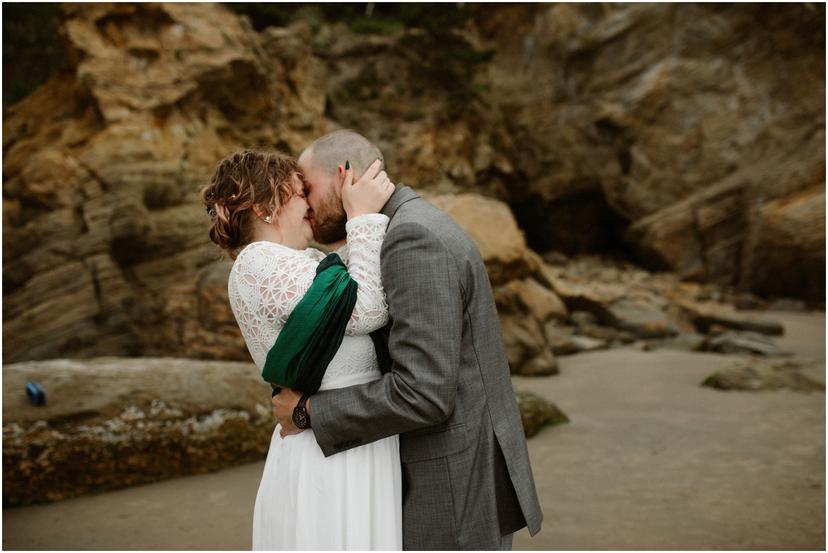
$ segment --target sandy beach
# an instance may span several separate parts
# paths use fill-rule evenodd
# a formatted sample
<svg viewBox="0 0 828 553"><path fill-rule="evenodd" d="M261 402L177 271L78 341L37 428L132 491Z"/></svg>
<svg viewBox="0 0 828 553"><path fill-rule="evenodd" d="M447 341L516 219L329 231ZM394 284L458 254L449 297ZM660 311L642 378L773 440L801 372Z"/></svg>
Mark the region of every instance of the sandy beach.
<svg viewBox="0 0 828 553"><path fill-rule="evenodd" d="M805 393L790 391L722 392L698 384L733 356L664 350L644 351L631 347L559 358L561 374L543 378L513 377L514 388L536 392L557 404L571 419L567 424L545 429L529 441L531 460L545 516L542 532L531 539L525 529L515 537L515 550L662 549L825 549L825 394L820 392ZM68 549L178 549L249 550L253 504L264 461L202 475L182 478L38 506L3 510L3 548L17 550ZM805 374L825 382L825 313L767 312L762 317L781 321L787 332L777 342L800 358L820 361Z"/></svg>

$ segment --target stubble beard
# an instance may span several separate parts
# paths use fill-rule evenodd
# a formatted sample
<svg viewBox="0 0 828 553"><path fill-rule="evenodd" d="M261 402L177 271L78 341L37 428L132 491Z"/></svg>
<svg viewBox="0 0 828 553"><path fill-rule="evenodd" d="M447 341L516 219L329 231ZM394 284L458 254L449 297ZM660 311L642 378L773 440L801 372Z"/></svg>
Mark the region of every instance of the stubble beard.
<svg viewBox="0 0 828 553"><path fill-rule="evenodd" d="M321 244L331 244L346 239L346 228L347 216L341 202L337 196L332 191L323 201L318 210L313 211L312 222L312 228L315 241Z"/></svg>

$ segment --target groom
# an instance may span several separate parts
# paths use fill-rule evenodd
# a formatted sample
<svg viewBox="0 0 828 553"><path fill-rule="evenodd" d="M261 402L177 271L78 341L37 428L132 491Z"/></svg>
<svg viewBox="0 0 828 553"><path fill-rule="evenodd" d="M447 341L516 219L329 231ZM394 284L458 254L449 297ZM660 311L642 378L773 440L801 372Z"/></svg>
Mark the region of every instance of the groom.
<svg viewBox="0 0 828 553"><path fill-rule="evenodd" d="M540 530L542 515L535 488L520 415L512 389L509 368L489 280L477 247L452 219L405 186L399 186L381 211L391 218L381 252L381 273L389 307L390 324L386 329L390 363L381 379L361 385L316 392L305 405L318 443L325 457L399 433L403 483L403 543L406 550L511 549L513 532L527 526L532 536ZM344 240L346 218L338 190L347 159L353 166L357 179L382 153L365 137L349 130L339 130L317 139L300 155L299 166L305 181L316 241L329 244ZM287 389L273 397L274 413L287 433L299 432L289 421L301 395Z"/></svg>

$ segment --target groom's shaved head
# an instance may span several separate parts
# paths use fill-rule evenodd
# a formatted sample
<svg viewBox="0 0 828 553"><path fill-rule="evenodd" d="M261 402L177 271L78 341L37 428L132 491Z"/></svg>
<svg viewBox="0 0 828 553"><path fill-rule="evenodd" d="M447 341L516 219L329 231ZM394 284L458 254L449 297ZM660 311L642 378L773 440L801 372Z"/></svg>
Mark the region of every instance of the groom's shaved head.
<svg viewBox="0 0 828 553"><path fill-rule="evenodd" d="M329 173L335 173L339 165L344 166L347 159L353 168L355 181L361 176L376 159L383 160L382 169L385 168L383 155L378 147L362 135L354 131L345 129L334 131L316 140L303 152L302 157L310 155L313 165Z"/></svg>
<svg viewBox="0 0 828 553"><path fill-rule="evenodd" d="M341 199L340 190L344 175L338 171L348 160L353 168L355 181L359 179L374 161L383 157L379 148L366 138L353 130L337 130L318 139L306 148L299 157L298 164L307 195L307 199L311 212L311 223L315 239L322 244L332 244L346 238L346 224L347 218Z"/></svg>

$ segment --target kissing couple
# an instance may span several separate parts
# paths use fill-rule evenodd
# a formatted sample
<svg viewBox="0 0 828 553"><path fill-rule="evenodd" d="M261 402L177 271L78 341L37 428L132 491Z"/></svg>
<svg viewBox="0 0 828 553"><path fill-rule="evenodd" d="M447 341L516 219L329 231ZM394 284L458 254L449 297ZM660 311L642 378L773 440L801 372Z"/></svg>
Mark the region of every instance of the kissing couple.
<svg viewBox="0 0 828 553"><path fill-rule="evenodd" d="M491 287L479 250L466 233L448 216L406 186L392 184L384 170L383 155L373 142L351 130L338 130L315 140L296 160L280 153L243 150L220 161L200 196L213 221L209 237L234 260L227 283L230 305L254 363L273 388L272 407L277 420L255 501L252 536L253 550L500 550L511 550L513 533L526 526L532 536L540 530L542 516ZM313 239L330 253L308 246Z"/></svg>

